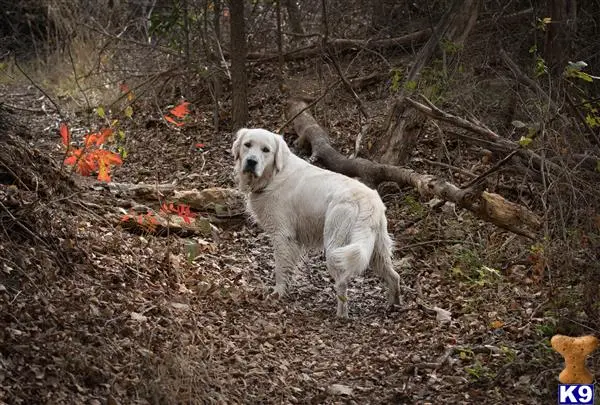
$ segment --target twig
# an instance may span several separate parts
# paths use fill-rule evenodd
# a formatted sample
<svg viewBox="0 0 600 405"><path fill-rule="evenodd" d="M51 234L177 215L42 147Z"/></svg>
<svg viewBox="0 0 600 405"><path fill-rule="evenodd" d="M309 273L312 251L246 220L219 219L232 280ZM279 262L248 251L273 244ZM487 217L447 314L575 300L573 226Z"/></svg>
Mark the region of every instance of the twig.
<svg viewBox="0 0 600 405"><path fill-rule="evenodd" d="M3 102L0 104L8 108L18 110L25 111L38 114L48 114L48 111L46 111L42 109L34 109L23 107L17 106Z"/></svg>
<svg viewBox="0 0 600 405"><path fill-rule="evenodd" d="M289 119L274 132L280 133L283 129L291 123L299 116L305 111L315 105L321 100L334 88L342 81L340 80L327 87L321 95Z"/></svg>
<svg viewBox="0 0 600 405"><path fill-rule="evenodd" d="M327 53L334 66L334 67L340 78L347 90L352 96L355 100L362 114L366 119L370 118L361 100L354 90L354 89L350 83L344 75L338 62L337 59L329 49Z"/></svg>
<svg viewBox="0 0 600 405"><path fill-rule="evenodd" d="M353 154L352 153L351 158L356 158L358 155L360 151L361 145L362 140L365 134L369 129L371 124L367 124L362 126L361 130L358 135L355 141L355 150Z"/></svg>
<svg viewBox="0 0 600 405"><path fill-rule="evenodd" d="M30 191L30 190L28 187L11 168L7 166L4 162L0 161L0 165L6 169L12 176L15 180L16 180L23 186L25 190Z"/></svg>
<svg viewBox="0 0 600 405"><path fill-rule="evenodd" d="M573 100L566 90L565 94L567 101L587 130L596 143L596 145L600 146L600 139L594 130L589 124L585 118L585 117L579 108L575 105Z"/></svg>
<svg viewBox="0 0 600 405"><path fill-rule="evenodd" d="M413 248L433 244L469 244L477 246L481 244L466 240L443 239L438 239L440 240L435 240L425 241L407 245L401 246L398 247L398 250L410 249Z"/></svg>
<svg viewBox="0 0 600 405"><path fill-rule="evenodd" d="M306 33L306 34L291 32L287 32L287 31L282 33L285 35L304 38L315 37L319 37L323 34L319 33Z"/></svg>
<svg viewBox="0 0 600 405"><path fill-rule="evenodd" d="M519 152L520 148L515 149L492 167L471 181L466 185L461 187L462 189L466 189L470 188L479 183L487 177L498 170L516 154Z"/></svg>
<svg viewBox="0 0 600 405"><path fill-rule="evenodd" d="M452 170L461 174L472 178L477 177L477 175L476 174L469 171L456 166L455 166L442 162L433 161L428 159L422 158L414 158L416 159L412 159L412 161L421 162L434 166L438 166L444 168Z"/></svg>
<svg viewBox="0 0 600 405"><path fill-rule="evenodd" d="M82 94L86 102L87 107L89 112L92 109L88 98L87 95L80 85L78 76L74 60L72 54L71 47L70 43L67 48L70 62L73 70L75 83L79 90Z"/></svg>
<svg viewBox="0 0 600 405"><path fill-rule="evenodd" d="M500 136L491 130L485 127L446 112L437 107L423 96L421 96L425 101L427 105L418 102L408 97L404 97L404 101L417 110L436 119L441 120L483 136L489 140L495 142L497 146L502 146L512 151L517 144ZM555 173L561 173L561 168L559 165L546 161L542 163L543 157L531 150L527 149L519 148L517 153L525 158L530 159L540 168L544 165Z"/></svg>
<svg viewBox="0 0 600 405"><path fill-rule="evenodd" d="M15 65L20 72L28 79L30 83L40 91L51 103L55 107L56 111L59 115L63 121L67 121L62 113L60 108L56 102L49 96L47 92L32 79L20 66L17 61L16 54L14 57L14 61Z"/></svg>
<svg viewBox="0 0 600 405"><path fill-rule="evenodd" d="M119 41L126 42L139 46L153 49L166 54L178 57L182 57L181 53L169 49L164 47L143 42L134 40L127 38L114 35L104 30L99 29L91 26L87 24L81 24L85 27L91 30L108 37Z"/></svg>
<svg viewBox="0 0 600 405"><path fill-rule="evenodd" d="M4 204L0 201L0 205L7 213L16 224L32 237L39 242L49 249L50 249L50 246L42 239L32 231L26 226L20 222Z"/></svg>

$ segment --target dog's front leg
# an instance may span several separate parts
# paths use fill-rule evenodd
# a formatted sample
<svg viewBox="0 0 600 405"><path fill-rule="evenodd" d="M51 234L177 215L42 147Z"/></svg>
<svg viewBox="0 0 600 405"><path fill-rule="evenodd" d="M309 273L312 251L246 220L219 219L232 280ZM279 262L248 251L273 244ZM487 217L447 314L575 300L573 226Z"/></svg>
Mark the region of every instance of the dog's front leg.
<svg viewBox="0 0 600 405"><path fill-rule="evenodd" d="M297 242L293 238L285 236L278 236L273 238L274 255L275 263L275 287L273 293L274 298L282 297L286 294L288 283L301 255L301 249Z"/></svg>

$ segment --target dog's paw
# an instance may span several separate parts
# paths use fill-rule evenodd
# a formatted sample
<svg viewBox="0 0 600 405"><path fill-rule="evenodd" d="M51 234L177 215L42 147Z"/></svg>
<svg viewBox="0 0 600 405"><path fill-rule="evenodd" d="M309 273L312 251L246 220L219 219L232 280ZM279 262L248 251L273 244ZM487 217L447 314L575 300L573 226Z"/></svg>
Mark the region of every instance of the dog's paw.
<svg viewBox="0 0 600 405"><path fill-rule="evenodd" d="M282 298L282 294L280 292L276 291L271 291L267 296L267 300L273 301L277 301L281 299Z"/></svg>
<svg viewBox="0 0 600 405"><path fill-rule="evenodd" d="M266 300L273 301L277 301L281 299L285 296L285 291L280 288L279 289L276 285L268 294L267 293Z"/></svg>

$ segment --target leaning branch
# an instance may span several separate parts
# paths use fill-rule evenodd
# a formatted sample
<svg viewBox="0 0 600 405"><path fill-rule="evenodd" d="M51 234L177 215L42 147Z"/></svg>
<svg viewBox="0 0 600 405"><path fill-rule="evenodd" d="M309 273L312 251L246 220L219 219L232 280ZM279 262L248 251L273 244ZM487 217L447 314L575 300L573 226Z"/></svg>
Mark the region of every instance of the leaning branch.
<svg viewBox="0 0 600 405"><path fill-rule="evenodd" d="M542 221L533 213L525 207L508 201L498 194L491 193L474 188L461 189L455 185L431 175L421 174L409 169L396 166L376 163L362 158L347 159L330 145L326 131L318 123L307 110L305 102L297 99L290 99L285 113L289 117L298 116L293 120L294 127L299 137L297 145L304 148L310 148L312 153L311 160L318 161L327 169L353 177L357 177L375 185L388 181L395 182L404 185L411 185L423 196L427 198L435 196L444 200L453 202L459 207L467 209L480 218L515 233L534 239Z"/></svg>

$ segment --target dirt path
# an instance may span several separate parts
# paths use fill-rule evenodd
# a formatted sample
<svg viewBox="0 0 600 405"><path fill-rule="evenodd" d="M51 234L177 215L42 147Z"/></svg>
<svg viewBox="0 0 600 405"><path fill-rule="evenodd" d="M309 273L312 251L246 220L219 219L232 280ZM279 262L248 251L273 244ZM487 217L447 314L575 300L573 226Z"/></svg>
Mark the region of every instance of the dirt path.
<svg viewBox="0 0 600 405"><path fill-rule="evenodd" d="M389 209L390 229L398 243L396 266L410 292L406 299L412 307L405 311L387 312L381 283L368 274L351 285L351 321L336 320L333 287L320 257L309 258L298 273L291 296L279 303L262 300L263 290L272 284L272 252L265 234L248 222L217 225L219 231L204 239L133 235L106 221L101 215L83 206L78 212L55 212L54 225L76 224L78 240L66 241L86 250L88 258L74 258L76 271L59 268L46 261L43 247L30 246L30 254L12 267L3 261L2 292L2 326L0 334L0 400L10 404L56 403L116 404L249 403L514 404L548 404L555 396L556 379L561 367L560 357L549 350L548 339L553 330L541 309L545 299L539 286L528 282L525 267L499 268L520 250L517 238L481 223L468 214L451 210L432 214L408 191L381 192ZM208 121L179 133L161 126L144 130L141 116L128 132L129 158L115 172L115 181L176 182L181 188L231 185L229 147L231 141L229 133L212 134ZM60 157L54 116L21 112L32 146ZM413 303L418 291L428 305L451 311L451 321L441 319ZM252 113L275 121L254 124L277 126L272 104ZM189 244L199 245L200 254L188 261ZM34 98L17 101L37 109L40 103ZM85 190L110 203L108 195ZM192 148L195 143L207 144L202 152ZM0 241L0 250L10 245Z"/></svg>

